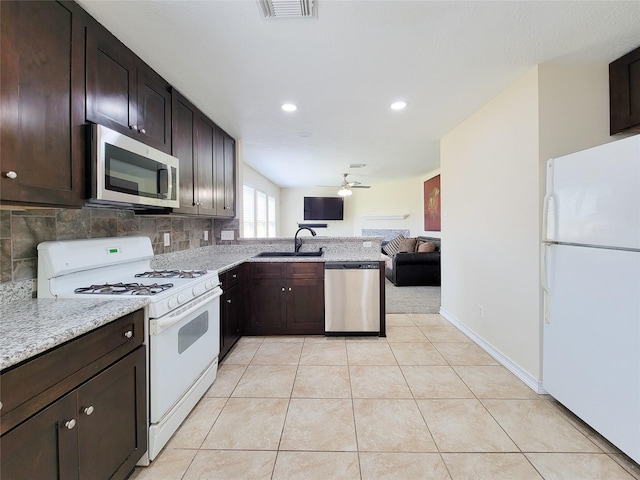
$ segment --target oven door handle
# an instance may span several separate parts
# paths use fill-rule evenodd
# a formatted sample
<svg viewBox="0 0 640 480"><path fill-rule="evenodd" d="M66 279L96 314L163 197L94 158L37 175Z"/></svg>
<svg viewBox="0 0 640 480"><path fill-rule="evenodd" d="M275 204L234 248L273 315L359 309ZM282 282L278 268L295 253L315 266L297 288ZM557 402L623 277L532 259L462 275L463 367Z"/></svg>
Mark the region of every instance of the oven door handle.
<svg viewBox="0 0 640 480"><path fill-rule="evenodd" d="M197 304L191 305L183 312L174 316L166 316L159 319L154 319L149 321L149 331L150 335L158 335L165 330L180 322L192 314L193 311L199 308L207 303L219 298L223 292L221 288L217 287L198 299Z"/></svg>

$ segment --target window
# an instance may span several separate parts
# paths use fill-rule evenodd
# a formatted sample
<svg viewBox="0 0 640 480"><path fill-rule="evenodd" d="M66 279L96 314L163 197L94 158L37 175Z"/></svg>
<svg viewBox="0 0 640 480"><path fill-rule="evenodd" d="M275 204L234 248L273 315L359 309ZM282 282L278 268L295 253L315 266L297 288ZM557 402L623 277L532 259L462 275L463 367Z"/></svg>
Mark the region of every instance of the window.
<svg viewBox="0 0 640 480"><path fill-rule="evenodd" d="M254 189L246 185L243 185L243 233L244 237L249 238L255 237L255 198Z"/></svg>
<svg viewBox="0 0 640 480"><path fill-rule="evenodd" d="M276 237L276 207L275 198L268 195L266 193L243 184L243 238L270 237Z"/></svg>
<svg viewBox="0 0 640 480"><path fill-rule="evenodd" d="M256 237L267 237L267 197L266 193L260 191L256 191L255 201L256 209L255 213L256 231Z"/></svg>
<svg viewBox="0 0 640 480"><path fill-rule="evenodd" d="M268 225L267 227L268 237L276 237L276 212L275 214L276 209L275 198L269 196L268 198L267 211Z"/></svg>

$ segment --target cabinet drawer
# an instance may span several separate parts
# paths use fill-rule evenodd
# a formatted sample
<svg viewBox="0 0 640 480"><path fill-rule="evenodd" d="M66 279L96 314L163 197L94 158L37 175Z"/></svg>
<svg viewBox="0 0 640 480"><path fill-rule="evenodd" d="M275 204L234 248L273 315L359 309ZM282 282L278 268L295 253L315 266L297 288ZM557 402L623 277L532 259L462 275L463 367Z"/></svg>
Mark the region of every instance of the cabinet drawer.
<svg viewBox="0 0 640 480"><path fill-rule="evenodd" d="M269 262L258 262L250 264L250 279L259 278L286 278L286 271L287 263Z"/></svg>
<svg viewBox="0 0 640 480"><path fill-rule="evenodd" d="M224 291L230 290L232 288L236 286L240 283L242 269L239 267L235 267L221 274L220 277L222 283L222 287Z"/></svg>
<svg viewBox="0 0 640 480"><path fill-rule="evenodd" d="M287 278L324 278L324 263L320 262L296 262L287 264Z"/></svg>
<svg viewBox="0 0 640 480"><path fill-rule="evenodd" d="M139 310L121 318L66 343L22 364L3 372L0 378L2 385L1 399L2 403L0 434L5 432L91 377L101 370L125 355L143 343L144 335L144 310Z"/></svg>

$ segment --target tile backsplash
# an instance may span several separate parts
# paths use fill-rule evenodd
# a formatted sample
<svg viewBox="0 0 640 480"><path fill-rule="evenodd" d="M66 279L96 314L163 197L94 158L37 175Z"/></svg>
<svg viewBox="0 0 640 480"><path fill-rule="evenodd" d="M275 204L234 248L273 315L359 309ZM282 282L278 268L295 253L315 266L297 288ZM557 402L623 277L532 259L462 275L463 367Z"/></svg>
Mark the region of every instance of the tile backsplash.
<svg viewBox="0 0 640 480"><path fill-rule="evenodd" d="M148 236L151 240L155 254L174 252L222 243L219 238L221 230L234 230L235 238L239 236L238 219L221 220L208 217L176 215L136 215L130 210L107 209L86 207L81 209L22 209L0 210L0 282L35 279L37 274L37 245L43 241L125 236ZM171 246L165 247L163 241L165 232L170 234ZM208 240L204 240L204 231L208 231Z"/></svg>

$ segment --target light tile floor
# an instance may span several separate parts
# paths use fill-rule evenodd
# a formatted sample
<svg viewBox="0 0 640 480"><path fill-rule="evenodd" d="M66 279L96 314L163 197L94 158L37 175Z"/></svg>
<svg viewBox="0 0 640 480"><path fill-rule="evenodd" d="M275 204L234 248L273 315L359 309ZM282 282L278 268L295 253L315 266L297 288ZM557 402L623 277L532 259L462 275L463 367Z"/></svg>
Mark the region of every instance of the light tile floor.
<svg viewBox="0 0 640 480"><path fill-rule="evenodd" d="M221 364L216 381L150 467L136 469L133 480L300 479L501 480L640 480L640 468L550 397L538 395L437 314L387 314L387 338L263 337L243 337Z"/></svg>

